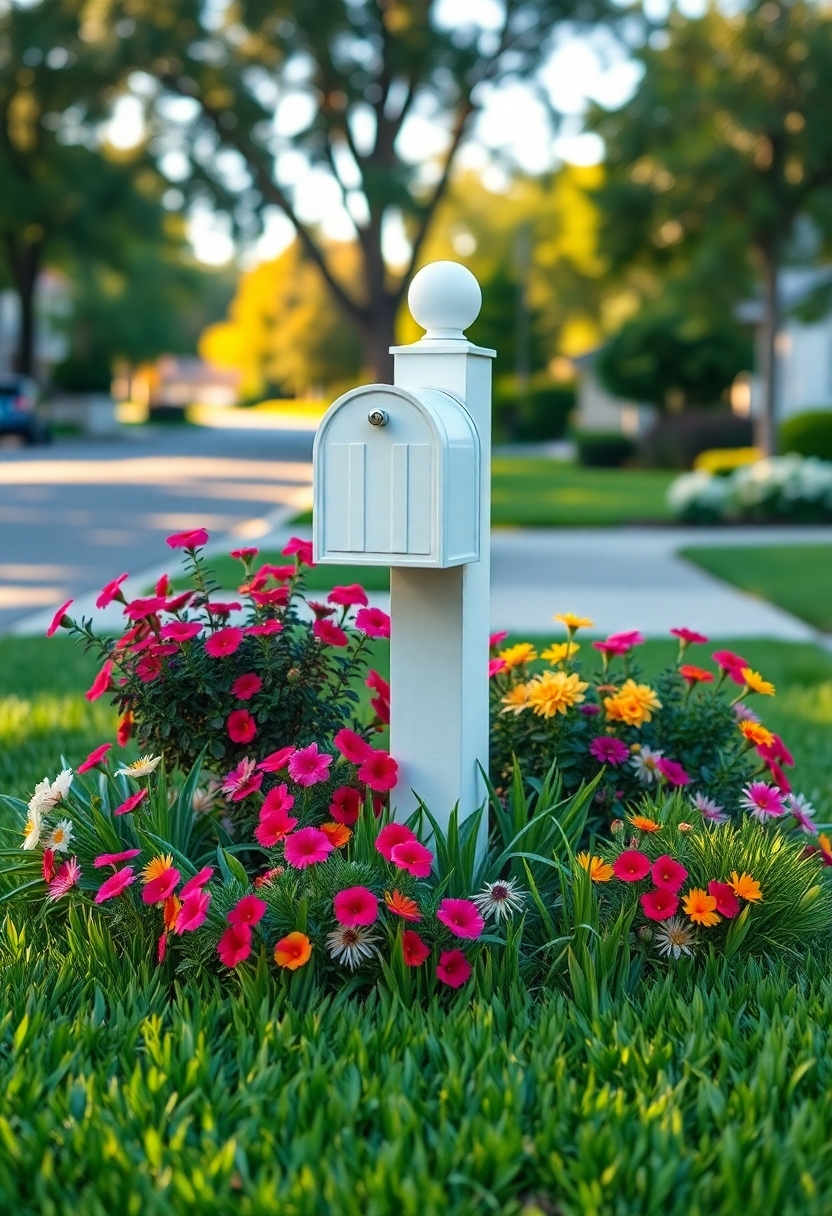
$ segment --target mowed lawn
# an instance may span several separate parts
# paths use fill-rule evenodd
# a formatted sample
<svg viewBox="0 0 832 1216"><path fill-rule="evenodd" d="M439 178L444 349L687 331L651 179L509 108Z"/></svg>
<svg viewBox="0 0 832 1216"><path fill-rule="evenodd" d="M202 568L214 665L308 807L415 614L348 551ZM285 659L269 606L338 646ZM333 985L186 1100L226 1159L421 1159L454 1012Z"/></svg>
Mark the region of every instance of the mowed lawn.
<svg viewBox="0 0 832 1216"><path fill-rule="evenodd" d="M823 632L832 633L832 544L795 544L791 545L727 547L690 547L682 550L681 555L718 577L756 596L768 600L799 617Z"/></svg>
<svg viewBox="0 0 832 1216"><path fill-rule="evenodd" d="M548 459L497 456L492 463L492 521L494 525L518 527L597 526L668 521L671 517L666 502L666 490L678 474L661 470L584 468L575 464Z"/></svg>

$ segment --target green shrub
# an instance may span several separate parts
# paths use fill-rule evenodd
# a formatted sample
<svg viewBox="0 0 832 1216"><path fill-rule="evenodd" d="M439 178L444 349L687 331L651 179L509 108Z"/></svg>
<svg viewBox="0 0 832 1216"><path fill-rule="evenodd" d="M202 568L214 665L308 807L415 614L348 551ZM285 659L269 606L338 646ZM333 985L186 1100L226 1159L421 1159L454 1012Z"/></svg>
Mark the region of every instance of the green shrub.
<svg viewBox="0 0 832 1216"><path fill-rule="evenodd" d="M804 457L815 456L825 460L832 460L832 410L817 409L804 412L786 419L781 425L779 433L780 450L785 453L796 453Z"/></svg>
<svg viewBox="0 0 832 1216"><path fill-rule="evenodd" d="M574 408L576 397L574 385L556 384L548 380L540 381L534 380L523 389L517 386L516 376L501 378L495 385L493 401L493 433L495 440L502 442L538 442L561 439L565 435L569 416Z"/></svg>
<svg viewBox="0 0 832 1216"><path fill-rule="evenodd" d="M576 433L575 439L580 464L586 467L617 468L621 466L635 454L635 443L630 437L616 432L587 432Z"/></svg>
<svg viewBox="0 0 832 1216"><path fill-rule="evenodd" d="M639 457L644 464L656 468L689 469L699 454L712 449L727 449L749 447L753 441L753 426L751 420L740 418L725 409L690 410L660 418L639 444Z"/></svg>

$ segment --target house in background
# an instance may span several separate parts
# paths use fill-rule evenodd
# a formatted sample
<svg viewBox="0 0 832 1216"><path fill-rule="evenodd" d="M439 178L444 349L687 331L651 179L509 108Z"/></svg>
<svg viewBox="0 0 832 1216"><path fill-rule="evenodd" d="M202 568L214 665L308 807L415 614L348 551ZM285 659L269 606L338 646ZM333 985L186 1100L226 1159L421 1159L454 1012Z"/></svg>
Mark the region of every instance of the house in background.
<svg viewBox="0 0 832 1216"><path fill-rule="evenodd" d="M602 347L571 360L577 379L577 398L573 424L579 431L619 433L638 439L650 429L658 413L655 405L636 402L615 396L605 388L594 368Z"/></svg>

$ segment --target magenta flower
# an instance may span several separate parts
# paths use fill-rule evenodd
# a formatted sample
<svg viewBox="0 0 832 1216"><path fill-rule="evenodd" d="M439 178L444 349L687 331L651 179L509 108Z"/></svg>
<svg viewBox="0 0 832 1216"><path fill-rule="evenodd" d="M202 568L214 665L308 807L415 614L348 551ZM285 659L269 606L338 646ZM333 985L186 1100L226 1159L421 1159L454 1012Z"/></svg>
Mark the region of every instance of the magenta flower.
<svg viewBox="0 0 832 1216"><path fill-rule="evenodd" d="M176 533L166 538L166 543L172 548L179 548L194 549L205 545L209 538L208 532L203 528L199 528Z"/></svg>
<svg viewBox="0 0 832 1216"><path fill-rule="evenodd" d="M341 925L350 927L359 926L369 926L376 921L378 914L378 899L369 889L363 886L355 886L341 891L336 894L333 901L333 906L335 917Z"/></svg>
<svg viewBox="0 0 832 1216"><path fill-rule="evenodd" d="M709 639L704 635L695 631L682 627L677 628L672 628L669 632L674 636L687 645L694 644L706 644Z"/></svg>
<svg viewBox="0 0 832 1216"><path fill-rule="evenodd" d="M623 881L630 882L637 882L643 879L649 873L651 866L649 859L645 854L638 850L629 849L621 852L613 864L613 870L616 877Z"/></svg>
<svg viewBox="0 0 832 1216"><path fill-rule="evenodd" d="M257 772L257 765L255 761L245 757L237 766L228 773L221 788L223 793L233 802L237 802L260 789L264 776L262 772Z"/></svg>
<svg viewBox="0 0 832 1216"><path fill-rule="evenodd" d="M333 758L329 753L319 753L317 743L313 743L306 747L295 751L288 763L289 776L299 785L307 787L317 784L327 779Z"/></svg>
<svg viewBox="0 0 832 1216"><path fill-rule="evenodd" d="M271 753L259 762L258 768L264 772L279 772L287 767L289 761L295 752L294 746L288 746Z"/></svg>
<svg viewBox="0 0 832 1216"><path fill-rule="evenodd" d="M284 626L281 622L274 619L271 619L263 623L255 625L246 626L243 631L246 635L259 636L267 636L279 633L283 630Z"/></svg>
<svg viewBox="0 0 832 1216"><path fill-rule="evenodd" d="M740 800L740 805L759 821L764 824L770 819L782 816L786 810L782 794L780 790L763 782L750 782L742 791L743 796Z"/></svg>
<svg viewBox="0 0 832 1216"><path fill-rule="evenodd" d="M506 666L505 660L500 658L489 658L488 672L489 678L492 678L501 672Z"/></svg>
<svg viewBox="0 0 832 1216"><path fill-rule="evenodd" d="M355 623L356 628L370 637L377 638L389 638L391 626L390 616L380 608L372 607L367 607L359 610L356 616Z"/></svg>
<svg viewBox="0 0 832 1216"><path fill-rule="evenodd" d="M282 551L283 556L289 556L296 555L299 563L307 565L311 568L314 566L313 559L313 549L312 542L296 537L292 537Z"/></svg>
<svg viewBox="0 0 832 1216"><path fill-rule="evenodd" d="M247 924L232 924L222 934L217 947L217 952L221 960L226 967L233 968L250 956L252 949L252 930Z"/></svg>
<svg viewBox="0 0 832 1216"><path fill-rule="evenodd" d="M341 786L334 790L329 808L329 812L333 820L351 826L357 821L360 813L362 799L360 791L353 787Z"/></svg>
<svg viewBox="0 0 832 1216"><path fill-rule="evenodd" d="M162 627L161 635L164 639L179 643L186 642L192 640L198 636L202 628L201 622L192 622L176 621Z"/></svg>
<svg viewBox="0 0 832 1216"><path fill-rule="evenodd" d="M314 827L305 827L287 837L285 842L284 851L286 861L296 869L304 869L311 865L320 863L325 861L334 848L325 833Z"/></svg>
<svg viewBox="0 0 832 1216"><path fill-rule="evenodd" d="M630 756L629 748L620 740L611 736L601 736L594 739L589 746L589 751L599 762L616 766L625 762Z"/></svg>
<svg viewBox="0 0 832 1216"><path fill-rule="evenodd" d="M81 774L97 766L101 765L107 752L113 747L112 743L105 743L93 750L77 768L77 773Z"/></svg>
<svg viewBox="0 0 832 1216"><path fill-rule="evenodd" d="M136 880L132 867L126 866L107 878L96 894L94 903L100 904L121 894L130 885Z"/></svg>
<svg viewBox="0 0 832 1216"><path fill-rule="evenodd" d="M743 668L749 667L748 661L733 652L726 650L720 650L712 653L712 659L729 677L735 684L745 687L745 680L741 673Z"/></svg>
<svg viewBox="0 0 832 1216"><path fill-rule="evenodd" d="M414 839L396 845L392 848L390 859L395 866L406 871L415 877L426 877L430 874L433 857L431 851Z"/></svg>
<svg viewBox="0 0 832 1216"><path fill-rule="evenodd" d="M362 763L373 753L373 749L359 734L348 728L342 728L335 736L333 741L335 746L348 761L357 765Z"/></svg>
<svg viewBox="0 0 832 1216"><path fill-rule="evenodd" d="M109 865L118 865L123 861L127 861L139 855L141 850L137 848L115 853L106 853L99 856L93 861L94 868L102 868Z"/></svg>
<svg viewBox="0 0 832 1216"><path fill-rule="evenodd" d="M72 625L72 620L67 614L67 610L74 601L70 599L60 606L54 615L50 624L46 632L46 636L50 637L54 635L58 628L63 626L65 619L67 628Z"/></svg>
<svg viewBox="0 0 832 1216"><path fill-rule="evenodd" d="M677 894L685 880L688 876L688 872L685 867L670 856L666 854L657 858L651 869L651 876L655 886Z"/></svg>
<svg viewBox="0 0 832 1216"><path fill-rule="evenodd" d="M183 900L174 927L177 934L196 930L205 922L212 897L210 892L200 889L194 889L185 898L183 889Z"/></svg>
<svg viewBox="0 0 832 1216"><path fill-rule="evenodd" d="M500 645L508 636L508 631L503 630L491 633L489 637L489 648L494 649Z"/></svg>
<svg viewBox="0 0 832 1216"><path fill-rule="evenodd" d="M135 794L129 797L121 804L113 810L113 815L118 816L130 813L136 809L148 796L148 790L145 788Z"/></svg>
<svg viewBox="0 0 832 1216"><path fill-rule="evenodd" d="M394 822L387 825L379 832L375 844L376 849L388 862L392 861L392 849L398 845L416 840L415 835L410 828L403 824Z"/></svg>
<svg viewBox="0 0 832 1216"><path fill-rule="evenodd" d="M234 742L240 744L251 742L256 737L257 729L255 721L247 709L231 711L227 720L227 731L230 739Z"/></svg>
<svg viewBox="0 0 832 1216"><path fill-rule="evenodd" d="M346 607L358 605L367 606L368 600L366 592L358 583L344 586L337 586L327 595L327 601L331 604Z"/></svg>
<svg viewBox="0 0 832 1216"><path fill-rule="evenodd" d="M103 665L100 671L95 678L92 685L85 695L86 699L91 702L97 700L107 692L111 686L111 680L114 664L112 660L107 660Z"/></svg>
<svg viewBox="0 0 832 1216"><path fill-rule="evenodd" d="M474 902L464 899L456 899L446 898L441 901L437 914L437 919L442 923L456 936L461 938L474 939L478 938L483 930L485 923Z"/></svg>
<svg viewBox="0 0 832 1216"><path fill-rule="evenodd" d="M288 811L293 803L294 799L290 797L285 803L268 808L265 803L261 810L258 824L254 831L255 839L265 848L270 848L286 838L298 824L298 818L289 815ZM288 788L283 785L277 788L284 791ZM275 789L269 793L275 794Z"/></svg>
<svg viewBox="0 0 832 1216"><path fill-rule="evenodd" d="M216 631L206 639L204 649L209 656L216 658L224 657L234 654L242 643L244 636L243 630L239 627L227 626Z"/></svg>
<svg viewBox="0 0 832 1216"><path fill-rule="evenodd" d="M232 685L231 690L232 695L239 700L248 701L262 689L262 679L254 673L249 673L240 676Z"/></svg>
<svg viewBox="0 0 832 1216"><path fill-rule="evenodd" d="M328 619L318 619L313 624L312 631L314 636L323 644L338 647L344 647L348 645L348 637L345 631Z"/></svg>
<svg viewBox="0 0 832 1216"><path fill-rule="evenodd" d="M261 921L267 910L267 902L252 894L247 894L241 898L227 914L226 919L230 924L245 924L251 926L257 925Z"/></svg>
<svg viewBox="0 0 832 1216"><path fill-rule="evenodd" d="M664 777L669 784L675 787L681 787L689 784L691 779L682 766L678 762L662 757L656 761L656 768Z"/></svg>
<svg viewBox="0 0 832 1216"><path fill-rule="evenodd" d="M105 585L95 602L97 608L102 609L111 603L117 598L123 598L120 588L122 583L128 578L128 573L124 573Z"/></svg>
<svg viewBox="0 0 832 1216"><path fill-rule="evenodd" d="M358 770L358 779L374 790L383 792L393 789L397 782L398 770L398 763L386 752L373 750L364 760Z"/></svg>
<svg viewBox="0 0 832 1216"><path fill-rule="evenodd" d="M74 856L64 863L58 870L55 876L49 883L47 897L49 901L54 902L63 896L76 884L81 875L81 867Z"/></svg>
<svg viewBox="0 0 832 1216"><path fill-rule="evenodd" d="M179 894L183 901L193 894L202 890L205 885L210 881L213 876L214 871L212 867L206 866L189 879L183 886Z"/></svg>
<svg viewBox="0 0 832 1216"><path fill-rule="evenodd" d="M470 977L472 969L470 964L461 950L456 949L442 953L436 969L437 976L441 982L454 989L461 987Z"/></svg>

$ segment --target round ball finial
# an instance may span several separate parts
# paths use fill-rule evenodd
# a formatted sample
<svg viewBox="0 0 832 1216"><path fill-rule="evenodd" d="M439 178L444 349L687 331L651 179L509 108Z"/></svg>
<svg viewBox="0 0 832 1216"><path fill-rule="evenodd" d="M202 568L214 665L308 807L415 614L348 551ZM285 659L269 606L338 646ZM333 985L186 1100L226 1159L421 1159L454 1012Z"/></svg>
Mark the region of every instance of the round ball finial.
<svg viewBox="0 0 832 1216"><path fill-rule="evenodd" d="M477 279L467 268L456 262L443 260L428 264L415 275L408 292L408 304L414 320L426 330L425 339L464 339L464 330L475 321L481 309L482 295Z"/></svg>

